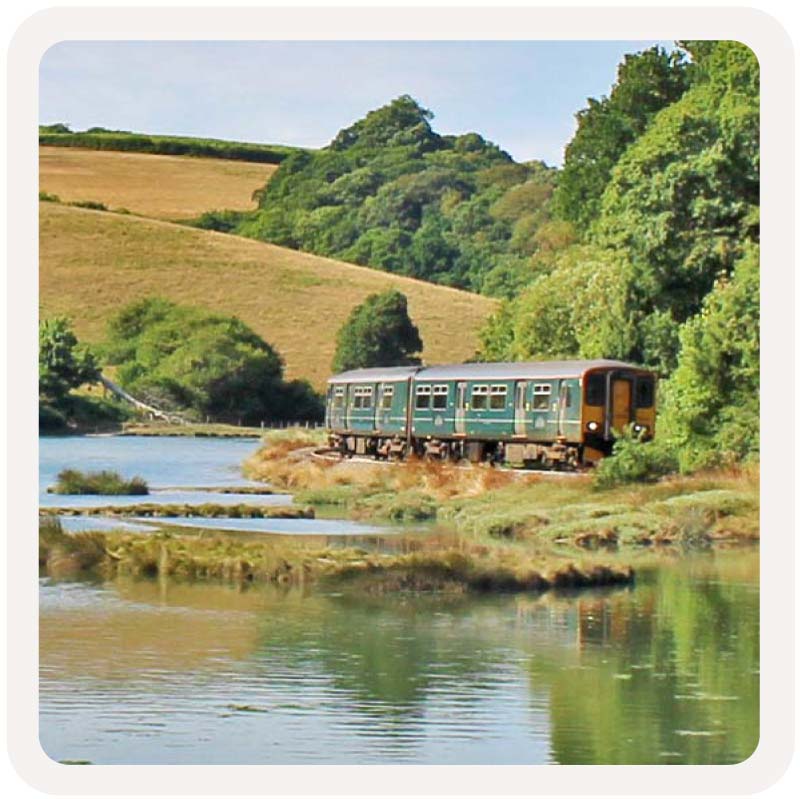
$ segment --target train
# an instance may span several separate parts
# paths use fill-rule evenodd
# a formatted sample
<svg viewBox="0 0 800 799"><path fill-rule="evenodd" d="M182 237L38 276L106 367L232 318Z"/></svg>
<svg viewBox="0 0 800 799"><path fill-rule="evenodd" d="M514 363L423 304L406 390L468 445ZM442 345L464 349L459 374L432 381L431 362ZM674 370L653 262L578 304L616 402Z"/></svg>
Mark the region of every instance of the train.
<svg viewBox="0 0 800 799"><path fill-rule="evenodd" d="M602 359L529 362L476 363L355 369L331 376L327 382L325 424L330 448L346 456L360 455L380 459L401 459L412 456L445 460L485 461L530 467L575 468L592 465L611 453L615 438L629 425L642 440L655 436L656 398L656 373L626 362Z"/></svg>

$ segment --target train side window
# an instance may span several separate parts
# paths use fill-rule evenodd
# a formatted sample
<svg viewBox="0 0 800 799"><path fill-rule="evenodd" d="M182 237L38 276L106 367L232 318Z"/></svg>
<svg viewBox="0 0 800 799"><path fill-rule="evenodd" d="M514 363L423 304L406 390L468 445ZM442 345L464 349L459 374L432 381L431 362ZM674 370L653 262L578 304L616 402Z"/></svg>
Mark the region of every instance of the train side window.
<svg viewBox="0 0 800 799"><path fill-rule="evenodd" d="M334 390L333 407L337 409L342 409L344 406L344 387L336 387Z"/></svg>
<svg viewBox="0 0 800 799"><path fill-rule="evenodd" d="M505 409L507 397L507 385L497 384L499 385L492 385L490 393L490 409L495 410L500 410Z"/></svg>
<svg viewBox="0 0 800 799"><path fill-rule="evenodd" d="M551 389L551 384L535 384L533 392L533 410L546 410L549 408Z"/></svg>
<svg viewBox="0 0 800 799"><path fill-rule="evenodd" d="M489 385L479 385L472 388L472 406L473 410L486 410L488 403Z"/></svg>
<svg viewBox="0 0 800 799"><path fill-rule="evenodd" d="M433 402L432 407L435 409L445 409L447 406L448 392L448 388L447 384L442 384L433 386Z"/></svg>
<svg viewBox="0 0 800 799"><path fill-rule="evenodd" d="M430 408L431 392L431 385L421 385L416 387L415 409L426 409Z"/></svg>
<svg viewBox="0 0 800 799"><path fill-rule="evenodd" d="M654 396L654 384L652 378L648 377L641 377L637 379L636 388L636 408L649 408L653 406Z"/></svg>
<svg viewBox="0 0 800 799"><path fill-rule="evenodd" d="M570 385L566 384L562 384L561 389L561 401L562 407L567 408L572 407L572 389Z"/></svg>
<svg viewBox="0 0 800 799"><path fill-rule="evenodd" d="M592 406L601 406L605 405L606 399L606 376L600 372L595 374L590 374L586 379L586 387L585 392L586 404Z"/></svg>
<svg viewBox="0 0 800 799"><path fill-rule="evenodd" d="M370 385L369 387L361 386L355 388L353 394L353 409L370 409L372 406L372 401L373 389Z"/></svg>
<svg viewBox="0 0 800 799"><path fill-rule="evenodd" d="M394 391L394 387L390 385L388 386L383 386L382 390L381 407L383 410L387 410L391 409L393 401Z"/></svg>

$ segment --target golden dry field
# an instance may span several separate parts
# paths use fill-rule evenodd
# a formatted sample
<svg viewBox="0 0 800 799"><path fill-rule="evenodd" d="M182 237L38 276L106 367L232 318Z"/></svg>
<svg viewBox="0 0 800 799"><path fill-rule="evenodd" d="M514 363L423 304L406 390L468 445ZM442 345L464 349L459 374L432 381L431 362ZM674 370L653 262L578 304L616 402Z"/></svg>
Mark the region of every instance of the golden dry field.
<svg viewBox="0 0 800 799"><path fill-rule="evenodd" d="M245 210L255 208L252 192L263 186L276 169L277 165L218 159L157 155L143 153L103 151L42 145L39 149L39 190L57 195L64 202L97 201L112 209L124 208L136 214L163 219L185 219L194 217L206 211L220 209Z"/></svg>
<svg viewBox="0 0 800 799"><path fill-rule="evenodd" d="M238 316L284 355L288 378L304 377L320 388L329 375L337 331L354 307L372 293L395 287L408 296L410 316L419 327L425 345L424 358L428 363L462 361L475 353L479 329L497 303L489 298L252 240L155 220L41 202L40 207L40 305L42 316L65 314L72 318L79 337L93 343L103 339L107 320L114 312L131 301L154 295ZM191 170L195 159L178 159Z"/></svg>

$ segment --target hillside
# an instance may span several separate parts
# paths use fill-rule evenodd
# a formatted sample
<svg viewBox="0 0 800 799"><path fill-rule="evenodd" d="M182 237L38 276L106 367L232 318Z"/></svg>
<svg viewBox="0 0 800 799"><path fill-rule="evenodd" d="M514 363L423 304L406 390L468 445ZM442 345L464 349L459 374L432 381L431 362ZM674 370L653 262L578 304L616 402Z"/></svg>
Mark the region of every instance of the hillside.
<svg viewBox="0 0 800 799"><path fill-rule="evenodd" d="M252 192L263 186L277 167L272 164L217 159L92 150L62 147L41 146L39 150L40 190L57 196L64 202L98 201L113 209L124 208L134 213L164 219L182 219L194 217L211 209L245 210L255 208Z"/></svg>
<svg viewBox="0 0 800 799"><path fill-rule="evenodd" d="M255 241L139 217L94 211L45 202L40 203L40 304L42 316L65 314L73 319L78 336L92 343L103 339L107 318L126 303L154 294L238 316L278 349L286 361L288 378L305 378L320 388L329 375L335 335L353 307L371 293L395 287L408 296L410 314L419 327L425 346L423 357L428 362L461 361L472 356L478 346L477 332L496 305L491 299L464 292Z"/></svg>

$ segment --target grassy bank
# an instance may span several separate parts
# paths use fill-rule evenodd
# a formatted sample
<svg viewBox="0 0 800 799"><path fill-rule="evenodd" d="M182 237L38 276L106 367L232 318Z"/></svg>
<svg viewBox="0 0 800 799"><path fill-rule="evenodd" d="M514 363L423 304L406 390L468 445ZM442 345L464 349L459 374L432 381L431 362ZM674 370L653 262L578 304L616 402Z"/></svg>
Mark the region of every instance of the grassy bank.
<svg viewBox="0 0 800 799"><path fill-rule="evenodd" d="M39 543L39 566L45 573L57 578L92 573L106 578L124 574L147 577L153 576L287 584L334 582L337 586L370 592L403 591L535 591L630 583L634 577L632 569L585 554L578 557L530 551L523 555L517 547L503 543L489 547L452 535L400 538L392 552L372 552L358 547L323 547L297 539L254 537L250 538L228 534L177 534L91 533L65 534L57 520L47 517L40 520Z"/></svg>
<svg viewBox="0 0 800 799"><path fill-rule="evenodd" d="M122 425L119 434L129 436L157 437L162 436L206 437L236 438L240 437L257 438L264 434L264 429L260 427L252 427L218 423L198 423L174 424L163 422L130 422Z"/></svg>
<svg viewBox="0 0 800 799"><path fill-rule="evenodd" d="M246 475L294 492L297 501L314 506L335 505L350 517L404 521L435 520L477 540L511 540L521 542L577 545L588 548L600 546L665 544L703 545L725 541L756 541L759 536L759 484L757 467L665 479L653 484L638 484L600 490L589 475L554 476L494 469L484 466L462 467L437 463L415 462L400 464L320 461L308 458L302 448L287 441L263 447L245 465Z"/></svg>

